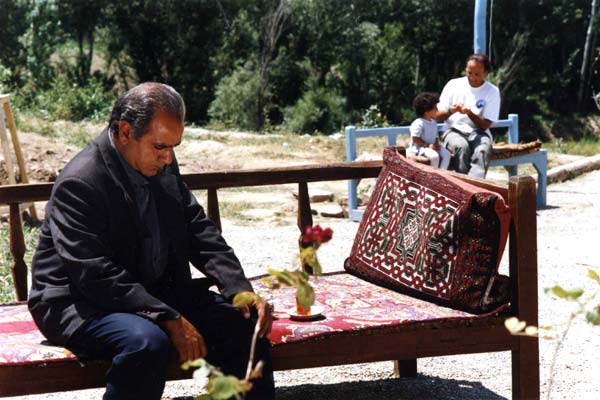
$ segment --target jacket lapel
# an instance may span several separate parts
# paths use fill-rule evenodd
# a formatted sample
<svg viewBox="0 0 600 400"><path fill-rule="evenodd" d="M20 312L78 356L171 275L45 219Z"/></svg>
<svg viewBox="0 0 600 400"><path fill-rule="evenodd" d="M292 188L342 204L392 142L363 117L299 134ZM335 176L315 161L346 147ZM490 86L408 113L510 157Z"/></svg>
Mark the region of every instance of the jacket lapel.
<svg viewBox="0 0 600 400"><path fill-rule="evenodd" d="M143 235L144 229L139 215L139 211L136 203L134 199L133 188L119 159L116 153L116 149L112 147L108 136L109 132L106 128L94 141L99 150L105 164L108 172L116 185L122 191L125 202L129 209L129 214L134 222L138 239Z"/></svg>

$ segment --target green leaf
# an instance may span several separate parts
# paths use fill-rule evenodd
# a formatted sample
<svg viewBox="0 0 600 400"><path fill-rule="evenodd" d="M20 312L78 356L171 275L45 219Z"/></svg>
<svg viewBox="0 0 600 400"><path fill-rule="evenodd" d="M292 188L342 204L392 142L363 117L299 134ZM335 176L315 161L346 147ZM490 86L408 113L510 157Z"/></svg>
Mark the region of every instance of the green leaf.
<svg viewBox="0 0 600 400"><path fill-rule="evenodd" d="M207 363L203 358L199 358L194 360L184 362L181 366L182 370L187 370L191 368L197 368L204 367Z"/></svg>
<svg viewBox="0 0 600 400"><path fill-rule="evenodd" d="M287 270L285 270L281 271L272 269L268 269L268 273L273 276L282 284L288 286L294 286L296 282L293 273Z"/></svg>
<svg viewBox="0 0 600 400"><path fill-rule="evenodd" d="M302 248L300 253L300 257L302 264L303 265L307 265L313 268L313 271L316 263L318 262L316 258L316 252L314 248L315 247L310 246L309 247L303 248Z"/></svg>
<svg viewBox="0 0 600 400"><path fill-rule="evenodd" d="M303 270L299 270L301 271L298 271L298 275L300 279L300 281L306 283L309 281L310 277L309 273Z"/></svg>
<svg viewBox="0 0 600 400"><path fill-rule="evenodd" d="M303 308L308 309L314 304L314 290L311 285L305 284L300 284L297 289L296 296L300 304Z"/></svg>
<svg viewBox="0 0 600 400"><path fill-rule="evenodd" d="M272 276L268 276L263 278L262 277L261 281L265 286L271 289L279 289L281 286L278 280Z"/></svg>
<svg viewBox="0 0 600 400"><path fill-rule="evenodd" d="M244 292L240 292L235 295L232 303L234 307L239 308L240 308L248 306L252 304L260 298L256 293L247 291L242 291Z"/></svg>
<svg viewBox="0 0 600 400"><path fill-rule="evenodd" d="M576 289L571 290L567 290L558 285L556 285L548 290L554 295L560 298L568 300L575 300L579 298L584 292L583 289L578 288Z"/></svg>
<svg viewBox="0 0 600 400"><path fill-rule="evenodd" d="M600 325L600 305L595 307L592 311L588 311L586 314L586 320L592 324L595 325Z"/></svg>
<svg viewBox="0 0 600 400"><path fill-rule="evenodd" d="M239 383L239 379L233 376L229 375L227 376L217 377L209 380L207 387L207 389L212 398L219 400L227 400L233 397L234 398L239 399L239 393L237 389L240 385Z"/></svg>
<svg viewBox="0 0 600 400"><path fill-rule="evenodd" d="M596 271L592 269L588 269L588 277L594 280L599 283L600 283L600 277Z"/></svg>
<svg viewBox="0 0 600 400"><path fill-rule="evenodd" d="M196 380L201 381L210 376L213 370L212 368L206 365L203 366L194 371L193 375L193 379Z"/></svg>
<svg viewBox="0 0 600 400"><path fill-rule="evenodd" d="M313 266L312 264L313 272L314 276L318 276L322 275L322 268L317 258L315 256L314 262Z"/></svg>

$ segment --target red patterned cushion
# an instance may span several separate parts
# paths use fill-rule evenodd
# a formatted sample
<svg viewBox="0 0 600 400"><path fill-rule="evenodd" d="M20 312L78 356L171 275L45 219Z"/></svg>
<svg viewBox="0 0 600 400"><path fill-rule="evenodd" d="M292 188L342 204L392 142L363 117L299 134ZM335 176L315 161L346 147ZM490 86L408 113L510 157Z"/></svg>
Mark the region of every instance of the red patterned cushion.
<svg viewBox="0 0 600 400"><path fill-rule="evenodd" d="M25 303L0 306L0 367L7 365L13 366L20 365L31 365L50 362L76 360L78 359L67 349L49 344L34 323Z"/></svg>
<svg viewBox="0 0 600 400"><path fill-rule="evenodd" d="M365 279L401 292L441 304L475 313L487 312L507 302L508 279L497 274L499 264L506 242L510 217L509 211L502 198L497 194L466 183L437 169L409 161L400 155L395 148L387 148L384 152L384 166L358 230L350 256L345 263L346 270Z"/></svg>
<svg viewBox="0 0 600 400"><path fill-rule="evenodd" d="M450 308L444 307L390 290L363 280L347 273L334 273L310 279L315 291L316 304L324 307L323 318L312 321L296 321L289 318L289 310L295 310L295 288L291 287L272 289L265 287L259 279L252 280L253 288L264 298L268 299L274 306L275 319L269 338L273 345L278 345L291 342L317 340L325 335L368 334L375 331L394 332L409 328L414 323L433 323L442 328L448 323L454 324L459 323L471 324L475 320L481 319L485 315L476 315Z"/></svg>
<svg viewBox="0 0 600 400"><path fill-rule="evenodd" d="M325 335L340 335L376 332L394 332L409 328L414 323L433 323L442 328L448 323L463 323L467 325L484 317L440 306L378 286L346 273L334 273L310 280L315 290L316 302L324 308L323 318L315 321L298 322L290 319L288 311L295 308L295 288L270 289L264 286L258 278L253 279L253 286L262 297L267 298L274 304L276 318L269 338L274 345L280 345L288 342L317 340ZM34 323L25 303L0 306L0 375L3 367L22 365L40 365L52 362L77 362L77 357L65 348L48 343Z"/></svg>

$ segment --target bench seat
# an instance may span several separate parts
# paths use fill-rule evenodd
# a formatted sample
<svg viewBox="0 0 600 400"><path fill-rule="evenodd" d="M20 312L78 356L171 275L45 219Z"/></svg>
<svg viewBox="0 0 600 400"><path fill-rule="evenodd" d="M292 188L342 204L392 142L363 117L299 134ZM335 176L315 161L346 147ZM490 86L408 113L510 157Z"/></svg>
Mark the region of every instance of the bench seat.
<svg viewBox="0 0 600 400"><path fill-rule="evenodd" d="M425 325L436 330L477 325L488 326L491 319L499 319L494 315L477 315L437 305L381 287L344 272L323 275L312 281L316 297L316 304L324 307L323 318L313 321L296 321L290 319L289 311L295 308L295 288L270 289L261 282L260 277L252 279L255 290L274 304L276 317L270 337L273 348L275 369L286 369L278 364L278 348L294 342L300 345L310 346L312 342L341 340L344 336L387 337L408 330L414 330L417 324L421 330ZM95 376L95 381L91 386L101 386L104 371L108 368L108 362L82 362L72 353L63 347L50 344L38 330L27 309L25 302L0 305L0 396L38 392L33 385L43 383L43 379L37 383L17 381L11 378L11 371L24 371L28 368L36 368L36 377L42 369L52 372L57 365L65 371L72 371L64 376L65 384L69 385L69 377L87 370L87 376ZM169 374L171 378L188 378L190 374L177 370L177 364L173 361ZM99 369L95 374L88 374L92 369Z"/></svg>
<svg viewBox="0 0 600 400"><path fill-rule="evenodd" d="M267 288L258 278L252 279L255 290L264 298L270 299L275 307L275 320L270 337L271 342L274 346L295 341L309 340L325 335L342 335L352 332L363 334L367 331L384 330L400 330L401 325L420 323L432 323L441 328L451 320L453 326L458 320L467 325L477 319L484 318L490 315L477 315L441 306L387 289L365 281L348 273L340 272L322 276L312 280L317 304L324 307L323 318L315 321L295 321L290 319L289 311L295 308L295 288L285 287L274 290ZM76 356L63 347L53 345L47 341L37 328L27 309L26 303L21 302L0 306L0 369L6 366L42 365L54 362L79 362Z"/></svg>

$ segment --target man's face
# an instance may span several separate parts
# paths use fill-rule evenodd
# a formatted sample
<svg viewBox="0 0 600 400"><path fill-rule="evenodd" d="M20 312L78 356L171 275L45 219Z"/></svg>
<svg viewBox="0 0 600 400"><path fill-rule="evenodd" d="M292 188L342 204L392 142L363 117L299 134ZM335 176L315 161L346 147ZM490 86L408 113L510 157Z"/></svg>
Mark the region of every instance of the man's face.
<svg viewBox="0 0 600 400"><path fill-rule="evenodd" d="M179 145L181 142L184 127L181 121L175 117L159 110L149 124L147 132L137 140L134 137L133 130L130 124L124 121L119 122L119 135L118 139L120 152L132 167L143 175L148 177L156 175L160 169L169 164L173 161L173 148Z"/></svg>
<svg viewBox="0 0 600 400"><path fill-rule="evenodd" d="M488 74L485 70L483 64L480 63L474 60L469 60L467 64L465 69L469 84L473 87L480 87L484 83L484 79L486 78Z"/></svg>

